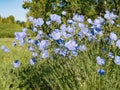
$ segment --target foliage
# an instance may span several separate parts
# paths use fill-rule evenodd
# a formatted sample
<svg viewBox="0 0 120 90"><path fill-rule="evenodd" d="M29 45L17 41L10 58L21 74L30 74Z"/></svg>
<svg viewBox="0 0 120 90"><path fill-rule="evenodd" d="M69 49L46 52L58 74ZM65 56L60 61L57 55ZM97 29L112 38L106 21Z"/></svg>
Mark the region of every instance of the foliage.
<svg viewBox="0 0 120 90"><path fill-rule="evenodd" d="M119 12L120 8L120 1L118 0L35 0L29 1L29 0L24 2L23 7L25 9L29 9L29 11L28 16L32 16L37 18L40 17L44 18L45 20L48 19L48 18L51 13L53 14L55 13L60 15L62 11L67 11L65 12L70 13L65 17L69 18L72 17L72 14L75 13L86 15L87 17L96 18L97 15L102 15L107 10L117 9L116 10L117 15L119 15L120 11Z"/></svg>
<svg viewBox="0 0 120 90"><path fill-rule="evenodd" d="M11 24L15 23L15 19L13 15L11 15L5 18L4 16L4 18L0 16L0 22L3 23L11 23Z"/></svg>
<svg viewBox="0 0 120 90"><path fill-rule="evenodd" d="M87 1L83 0L73 0L75 1L69 0L32 0L32 2L26 2L23 4L23 8L25 9L29 9L30 10L29 14L31 14L28 16L33 16L37 18L37 17L41 17L45 19L47 19L49 17L50 13L52 13L61 14L61 13L63 10L68 12L69 13L67 17L71 17L71 13L75 13L84 14L84 16L87 12L87 15L89 10L94 11L94 8L92 6L95 2L91 0L92 1L86 0ZM94 14L95 13L91 14L94 15Z"/></svg>

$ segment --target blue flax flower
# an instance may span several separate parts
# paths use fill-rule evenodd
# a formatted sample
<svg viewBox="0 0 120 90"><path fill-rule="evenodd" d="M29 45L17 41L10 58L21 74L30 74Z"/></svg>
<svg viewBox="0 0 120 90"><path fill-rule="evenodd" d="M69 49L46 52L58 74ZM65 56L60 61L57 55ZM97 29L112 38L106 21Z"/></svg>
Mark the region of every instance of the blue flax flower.
<svg viewBox="0 0 120 90"><path fill-rule="evenodd" d="M49 52L46 50L45 50L41 52L42 58L47 58L49 56Z"/></svg>
<svg viewBox="0 0 120 90"><path fill-rule="evenodd" d="M51 21L54 21L58 23L59 24L61 24L61 16L60 16L56 14L51 14L50 17Z"/></svg>
<svg viewBox="0 0 120 90"><path fill-rule="evenodd" d="M57 41L56 39L56 43L59 45L57 46L60 46L65 44L65 41L62 39L58 39Z"/></svg>
<svg viewBox="0 0 120 90"><path fill-rule="evenodd" d="M120 50L120 39L118 39L116 43L116 45Z"/></svg>
<svg viewBox="0 0 120 90"><path fill-rule="evenodd" d="M5 47L7 46L2 45L1 48L3 51L7 53L10 52L9 48Z"/></svg>
<svg viewBox="0 0 120 90"><path fill-rule="evenodd" d="M114 60L114 63L118 65L120 65L120 56L116 56Z"/></svg>
<svg viewBox="0 0 120 90"><path fill-rule="evenodd" d="M71 40L67 42L66 41L65 46L66 48L71 51L75 51L77 46L79 45L73 40Z"/></svg>
<svg viewBox="0 0 120 90"><path fill-rule="evenodd" d="M86 51L87 48L86 47L84 44L80 44L82 45L79 45L78 49L82 52Z"/></svg>
<svg viewBox="0 0 120 90"><path fill-rule="evenodd" d="M54 50L55 54L58 54L60 52L60 48L55 48Z"/></svg>
<svg viewBox="0 0 120 90"><path fill-rule="evenodd" d="M13 41L12 46L16 46L16 42L14 42Z"/></svg>
<svg viewBox="0 0 120 90"><path fill-rule="evenodd" d="M72 51L73 55L76 56L78 55L78 52L76 51Z"/></svg>
<svg viewBox="0 0 120 90"><path fill-rule="evenodd" d="M39 56L38 55L37 52L32 52L32 56L35 57Z"/></svg>
<svg viewBox="0 0 120 90"><path fill-rule="evenodd" d="M110 52L108 52L108 57L110 58L114 58L114 53Z"/></svg>
<svg viewBox="0 0 120 90"><path fill-rule="evenodd" d="M41 18L36 18L38 19L34 19L33 22L34 26L39 27L43 25L44 24L44 20Z"/></svg>
<svg viewBox="0 0 120 90"><path fill-rule="evenodd" d="M30 60L30 65L35 65L37 61L35 60L37 59L33 58L31 59Z"/></svg>
<svg viewBox="0 0 120 90"><path fill-rule="evenodd" d="M66 11L62 11L62 15L66 15Z"/></svg>
<svg viewBox="0 0 120 90"><path fill-rule="evenodd" d="M54 30L51 34L51 37L55 40L56 40L60 39L62 35L60 31L58 29Z"/></svg>
<svg viewBox="0 0 120 90"><path fill-rule="evenodd" d="M117 40L117 35L113 32L110 33L110 38L112 41Z"/></svg>
<svg viewBox="0 0 120 90"><path fill-rule="evenodd" d="M98 74L103 75L105 74L105 70L101 69L99 69L98 72Z"/></svg>
<svg viewBox="0 0 120 90"><path fill-rule="evenodd" d="M28 50L31 51L35 51L35 48L32 46L28 46Z"/></svg>
<svg viewBox="0 0 120 90"><path fill-rule="evenodd" d="M102 50L103 52L107 52L105 51L108 49L104 48Z"/></svg>
<svg viewBox="0 0 120 90"><path fill-rule="evenodd" d="M96 56L97 63L102 66L103 65L105 64L105 59L100 57L99 55L97 58Z"/></svg>
<svg viewBox="0 0 120 90"><path fill-rule="evenodd" d="M13 64L13 65L15 68L19 68L20 67L20 63L19 60L15 60Z"/></svg>
<svg viewBox="0 0 120 90"><path fill-rule="evenodd" d="M68 20L68 22L67 20L68 24L73 24L73 20Z"/></svg>
<svg viewBox="0 0 120 90"><path fill-rule="evenodd" d="M47 40L43 40L37 45L39 46L39 50L43 50L47 48L49 45L49 41Z"/></svg>

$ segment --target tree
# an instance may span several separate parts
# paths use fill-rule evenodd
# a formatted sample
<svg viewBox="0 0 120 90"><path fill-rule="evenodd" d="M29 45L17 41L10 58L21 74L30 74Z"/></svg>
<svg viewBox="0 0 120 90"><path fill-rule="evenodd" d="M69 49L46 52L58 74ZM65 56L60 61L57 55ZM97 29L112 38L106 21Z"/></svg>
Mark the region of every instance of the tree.
<svg viewBox="0 0 120 90"><path fill-rule="evenodd" d="M0 15L0 22L2 22L2 17Z"/></svg>
<svg viewBox="0 0 120 90"><path fill-rule="evenodd" d="M32 0L31 2L29 1L25 1L23 5L24 10L25 9L29 9L29 15L36 17L44 17L42 18L47 19L51 13L61 14L61 13L63 10L68 12L69 13L67 17L70 17L74 14L72 13L77 13L85 15L88 15L89 17L89 13L87 12L92 11L94 16L95 13L96 15L95 10L93 7L96 3L96 0ZM92 14L91 12L90 15Z"/></svg>
<svg viewBox="0 0 120 90"><path fill-rule="evenodd" d="M104 14L106 10L112 11L110 10L115 9L116 9L117 14L120 14L120 0L34 0L28 1L28 0L24 2L23 7L25 9L29 9L29 14L26 15L28 16L32 16L36 18L41 17L45 19L46 21L49 17L49 15L55 13L60 15L63 10L66 11L67 11L68 14L67 14L66 18L69 18L73 16L73 13L83 14L84 15L91 18L96 18L99 14L100 16Z"/></svg>
<svg viewBox="0 0 120 90"><path fill-rule="evenodd" d="M9 15L11 16L7 17L7 22L10 23L15 23L15 19L13 15Z"/></svg>

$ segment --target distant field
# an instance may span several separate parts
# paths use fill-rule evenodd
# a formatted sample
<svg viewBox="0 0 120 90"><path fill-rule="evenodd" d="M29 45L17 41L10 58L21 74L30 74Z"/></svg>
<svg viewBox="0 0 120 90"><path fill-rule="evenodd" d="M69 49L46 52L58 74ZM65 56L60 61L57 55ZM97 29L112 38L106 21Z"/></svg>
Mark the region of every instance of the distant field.
<svg viewBox="0 0 120 90"><path fill-rule="evenodd" d="M14 32L19 31L23 30L22 29L22 27L20 25L16 24L4 23L0 23L0 38L10 37L14 37Z"/></svg>

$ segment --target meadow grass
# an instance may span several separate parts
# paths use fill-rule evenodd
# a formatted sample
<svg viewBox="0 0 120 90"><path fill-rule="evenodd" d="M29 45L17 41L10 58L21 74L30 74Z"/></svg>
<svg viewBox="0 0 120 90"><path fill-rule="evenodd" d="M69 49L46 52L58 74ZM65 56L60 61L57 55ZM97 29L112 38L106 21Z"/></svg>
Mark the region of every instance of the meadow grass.
<svg viewBox="0 0 120 90"><path fill-rule="evenodd" d="M16 77L12 77L10 74L10 72L13 68L13 62L17 59L21 61L23 65L30 62L27 61L30 59L30 54L26 49L26 47L20 47L18 46L14 47L12 46L12 42L16 40L13 38L0 38L0 47L3 45L7 46L6 47L10 48L10 52L8 53L3 52L0 48L0 89L1 90L9 90L10 88L11 83L13 83L12 78L14 78Z"/></svg>
<svg viewBox="0 0 120 90"><path fill-rule="evenodd" d="M109 46L107 46L106 43L101 44L97 42L91 43L86 43L87 47L87 51L79 53L78 57L73 57L70 59L62 57L58 55L53 55L55 56L51 59L39 60L35 66L31 66L29 65L29 61L31 57L31 55L26 48L26 46L18 46L14 47L10 44L16 39L10 38L0 38L0 46L4 45L10 48L10 52L8 53L3 52L0 48L0 90L119 90L120 88L120 77L119 79L120 73L120 68L119 66L114 64L113 60L108 58L107 56L107 52L111 50L118 53L119 55L119 50L116 48ZM105 58L106 60L106 65L102 66L102 67L97 64L96 62L96 58L98 55ZM22 64L18 70L13 67L13 63L17 58ZM97 73L98 68L99 69L101 68L105 69L106 73L102 76ZM103 53L102 49L106 46L107 49L107 51Z"/></svg>

